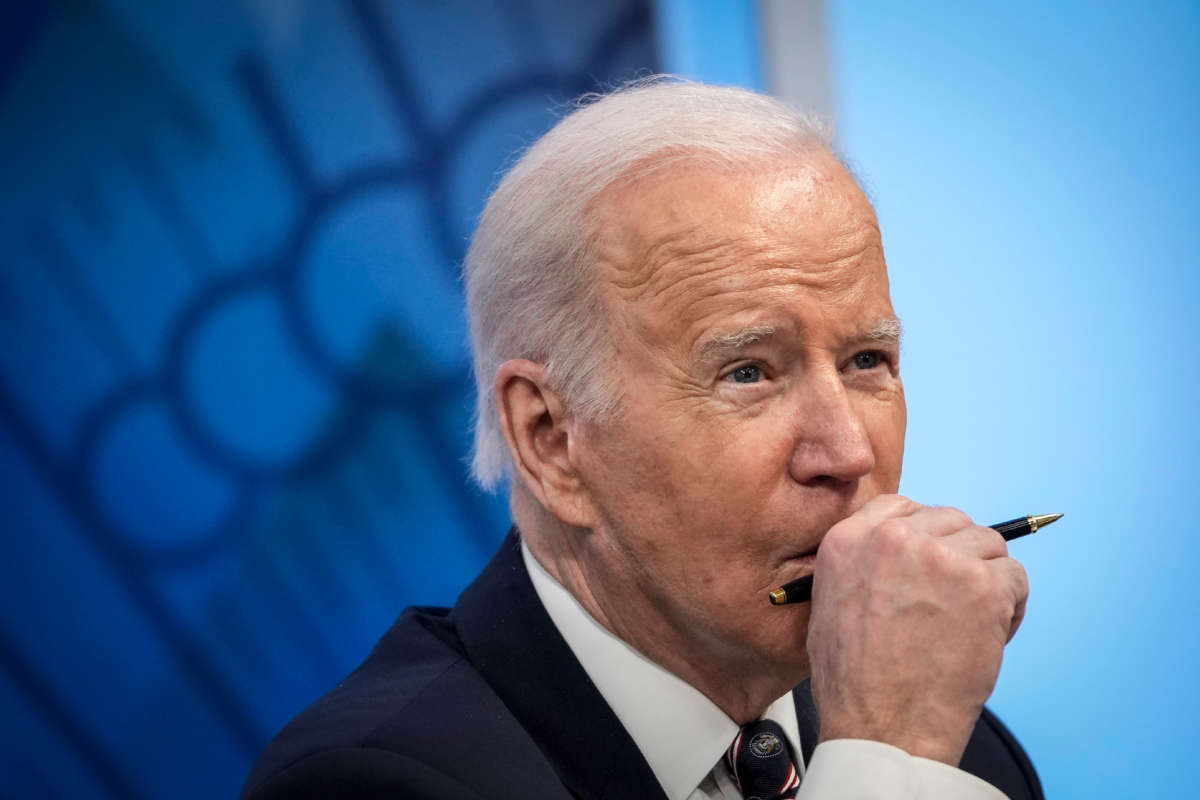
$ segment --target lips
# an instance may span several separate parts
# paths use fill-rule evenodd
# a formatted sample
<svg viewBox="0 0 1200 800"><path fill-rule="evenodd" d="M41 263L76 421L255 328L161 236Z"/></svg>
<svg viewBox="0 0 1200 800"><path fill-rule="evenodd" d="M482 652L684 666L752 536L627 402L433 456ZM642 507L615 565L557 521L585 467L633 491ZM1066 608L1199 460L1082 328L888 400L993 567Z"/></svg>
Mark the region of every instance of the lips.
<svg viewBox="0 0 1200 800"><path fill-rule="evenodd" d="M812 550L792 556L787 559L788 566L795 566L806 567L810 569L814 566L817 553L816 547Z"/></svg>

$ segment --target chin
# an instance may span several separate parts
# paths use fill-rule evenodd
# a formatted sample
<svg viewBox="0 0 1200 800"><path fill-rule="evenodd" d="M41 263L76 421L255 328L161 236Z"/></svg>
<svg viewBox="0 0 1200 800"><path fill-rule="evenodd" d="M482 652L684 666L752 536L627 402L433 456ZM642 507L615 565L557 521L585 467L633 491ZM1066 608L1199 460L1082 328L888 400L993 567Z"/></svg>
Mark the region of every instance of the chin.
<svg viewBox="0 0 1200 800"><path fill-rule="evenodd" d="M811 665L806 650L799 653L775 653L769 662L771 666L771 672L778 676L781 685L790 688L809 678L811 674Z"/></svg>
<svg viewBox="0 0 1200 800"><path fill-rule="evenodd" d="M798 683L810 675L810 662L806 647L809 607L807 603L781 607L770 606L764 597L765 613L778 613L778 624L763 624L760 629L770 637L766 641L756 641L757 659L760 663L769 665L773 671L795 677L794 683Z"/></svg>

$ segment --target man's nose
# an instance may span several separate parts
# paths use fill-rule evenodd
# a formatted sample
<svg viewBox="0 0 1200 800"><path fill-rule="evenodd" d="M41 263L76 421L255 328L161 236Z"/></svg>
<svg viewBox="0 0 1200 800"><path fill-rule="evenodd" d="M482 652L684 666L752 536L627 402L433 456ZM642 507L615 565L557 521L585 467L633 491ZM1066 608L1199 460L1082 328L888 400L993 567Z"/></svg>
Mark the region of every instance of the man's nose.
<svg viewBox="0 0 1200 800"><path fill-rule="evenodd" d="M851 482L867 475L874 469L875 459L869 436L860 410L837 372L811 376L803 387L802 396L797 405L796 440L789 467L792 478L802 484L826 481Z"/></svg>

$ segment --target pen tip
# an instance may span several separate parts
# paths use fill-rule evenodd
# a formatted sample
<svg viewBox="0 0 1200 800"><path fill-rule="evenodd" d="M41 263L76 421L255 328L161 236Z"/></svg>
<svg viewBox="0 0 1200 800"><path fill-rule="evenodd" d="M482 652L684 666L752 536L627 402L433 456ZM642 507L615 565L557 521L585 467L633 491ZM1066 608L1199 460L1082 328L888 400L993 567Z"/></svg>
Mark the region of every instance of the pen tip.
<svg viewBox="0 0 1200 800"><path fill-rule="evenodd" d="M778 605L786 603L787 593L783 588L779 588L770 592L770 600L772 604Z"/></svg>
<svg viewBox="0 0 1200 800"><path fill-rule="evenodd" d="M1032 526L1033 530L1037 530L1050 524L1062 518L1063 513L1053 513L1055 514L1035 515L1031 515Z"/></svg>

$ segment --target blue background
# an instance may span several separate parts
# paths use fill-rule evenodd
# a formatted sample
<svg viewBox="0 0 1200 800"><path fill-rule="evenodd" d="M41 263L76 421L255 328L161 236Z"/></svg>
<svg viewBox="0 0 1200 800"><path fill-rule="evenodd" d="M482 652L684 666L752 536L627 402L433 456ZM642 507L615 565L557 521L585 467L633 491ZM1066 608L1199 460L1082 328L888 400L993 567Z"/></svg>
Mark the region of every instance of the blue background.
<svg viewBox="0 0 1200 800"><path fill-rule="evenodd" d="M1010 548L1028 569L1032 588L1027 620L1010 646L993 704L1032 752L1051 798L1196 797L1197 716L1200 712L1197 566L1200 562L1200 468L1200 373L1195 356L1200 337L1200 6L1194 3L1072 3L906 4L854 2L832 6L831 43L839 104L840 139L877 200L897 308L907 327L903 368L911 413L903 491L925 502L959 505L981 521L998 521L1026 513L1065 512L1057 525Z"/></svg>
<svg viewBox="0 0 1200 800"><path fill-rule="evenodd" d="M505 159L543 131L572 95L657 69L763 88L763 42L754 5L731 2L544 1L221 3L78 0L7 7L0 29L0 485L6 557L0 567L0 718L4 719L0 795L86 797L231 796L273 730L357 663L404 604L450 602L505 532L505 503L468 488L464 466L471 399L457 269L473 219ZM1066 511L1066 520L1015 547L1034 584L1028 620L1009 650L993 705L1023 738L1053 798L1194 795L1197 588L1196 415L1200 229L1200 12L1194 4L835 3L827 8L839 138L877 202L905 338L911 426L903 491L925 502L959 505L986 522L1030 512Z"/></svg>

